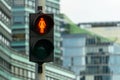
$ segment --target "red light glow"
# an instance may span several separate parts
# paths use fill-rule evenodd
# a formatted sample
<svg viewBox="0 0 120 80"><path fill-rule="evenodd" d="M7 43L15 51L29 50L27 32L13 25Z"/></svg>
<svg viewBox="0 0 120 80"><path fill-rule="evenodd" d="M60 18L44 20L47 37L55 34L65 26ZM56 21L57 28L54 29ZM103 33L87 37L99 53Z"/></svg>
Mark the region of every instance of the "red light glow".
<svg viewBox="0 0 120 80"><path fill-rule="evenodd" d="M44 18L40 18L40 19L38 23L39 32L42 34L46 33L45 32L46 24Z"/></svg>

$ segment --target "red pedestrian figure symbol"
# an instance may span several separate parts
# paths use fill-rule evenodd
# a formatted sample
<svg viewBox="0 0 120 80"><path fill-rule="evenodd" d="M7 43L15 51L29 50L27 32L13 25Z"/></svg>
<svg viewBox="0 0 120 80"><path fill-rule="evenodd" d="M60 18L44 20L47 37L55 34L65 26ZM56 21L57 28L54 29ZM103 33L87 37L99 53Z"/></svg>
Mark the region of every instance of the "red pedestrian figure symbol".
<svg viewBox="0 0 120 80"><path fill-rule="evenodd" d="M44 20L44 18L40 18L40 20L38 24L38 26L41 34L42 32L42 34L45 33L46 24Z"/></svg>

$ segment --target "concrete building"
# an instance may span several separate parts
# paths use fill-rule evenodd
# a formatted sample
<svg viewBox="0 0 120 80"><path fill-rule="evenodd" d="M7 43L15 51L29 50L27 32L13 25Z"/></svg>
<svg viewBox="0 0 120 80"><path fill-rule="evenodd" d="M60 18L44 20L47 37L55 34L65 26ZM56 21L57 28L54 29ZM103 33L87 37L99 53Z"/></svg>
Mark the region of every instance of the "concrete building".
<svg viewBox="0 0 120 80"><path fill-rule="evenodd" d="M110 53L113 53L112 49L113 47L113 43L107 42L101 42L100 39L90 38L91 39L87 39L86 43L85 62L86 62L85 67L85 71L83 71L79 74L82 76L82 75L85 76L80 79L83 80L89 80L87 79L92 80L111 80L112 75L111 77L112 72L109 65L110 57L111 59Z"/></svg>
<svg viewBox="0 0 120 80"><path fill-rule="evenodd" d="M85 76L80 79L83 80L88 80L89 77L89 80L118 80L120 79L119 75L120 71L119 70L119 66L120 62L119 61L120 57L119 53L120 55L120 44L115 43L111 42L101 42L100 40L96 41L93 39L89 39L87 40L86 49L86 56L85 60L86 64L85 71L81 72L82 73L80 74Z"/></svg>
<svg viewBox="0 0 120 80"><path fill-rule="evenodd" d="M11 13L12 9L11 7L12 5L12 0L1 0L0 3L0 79L3 80L25 80L23 79L28 80L34 80L35 78L35 68L33 63L29 62L28 57L20 54L20 53L12 49L10 43L11 45L12 37L11 23L12 17L12 11Z"/></svg>
<svg viewBox="0 0 120 80"><path fill-rule="evenodd" d="M34 13L35 11L35 0L10 0L12 1L11 5L12 3L11 7L12 5L12 11L11 9L12 13L12 36L13 38L11 46L22 54L27 55L29 54L29 13Z"/></svg>
<svg viewBox="0 0 120 80"><path fill-rule="evenodd" d="M106 63L102 64L104 63L100 63L99 69L98 69L97 69L99 76L96 77L94 73L92 76L94 79L90 79L90 80L94 80L95 79L95 78L99 80L99 79L102 80L118 80L120 79L119 75L120 77L119 73L120 74L119 66L120 62L119 61L120 57L119 53L120 55L120 35L119 37L120 29L120 21L114 21L110 22L98 22L84 23L80 23L78 24L80 28L83 28L88 31L93 32L93 33L108 39L110 41L111 41L112 44L104 44L103 51L104 53L106 53L101 56L100 54L99 58L100 56L102 57L97 60L99 61L103 61L101 60L99 59L104 58L103 60L105 62L106 60ZM97 51L96 52L97 54L99 50L97 50L97 48L98 46L97 45L92 47L94 48L90 50L96 49ZM102 72L100 73L102 74L99 74L99 70ZM86 80L85 77L83 80L85 79ZM90 60L92 60L91 58ZM101 70L100 69L101 66ZM99 45L100 47L100 44ZM107 48L104 48L105 47ZM107 50L104 50L105 49Z"/></svg>
<svg viewBox="0 0 120 80"><path fill-rule="evenodd" d="M67 34L65 35L64 33L63 38L63 66L75 72L76 75L76 79L79 80L80 79L80 75L81 71L84 71L85 69L85 63L86 65L85 60L85 56L84 58L85 54L85 51L86 39L88 35L86 34Z"/></svg>
<svg viewBox="0 0 120 80"><path fill-rule="evenodd" d="M28 57L22 55L11 48L6 46L3 45L5 44L0 43L0 55L1 53L0 60L0 79L3 80L35 80L35 68L33 63L29 62Z"/></svg>
<svg viewBox="0 0 120 80"><path fill-rule="evenodd" d="M119 63L120 55L120 44L118 44L114 42L110 42L108 39L104 40L103 39L103 38L96 36L81 34L68 34L64 36L63 37L63 58L64 56L63 64L65 67L75 72L77 76L77 80L118 80L120 79L119 74L120 74L119 67L120 61Z"/></svg>

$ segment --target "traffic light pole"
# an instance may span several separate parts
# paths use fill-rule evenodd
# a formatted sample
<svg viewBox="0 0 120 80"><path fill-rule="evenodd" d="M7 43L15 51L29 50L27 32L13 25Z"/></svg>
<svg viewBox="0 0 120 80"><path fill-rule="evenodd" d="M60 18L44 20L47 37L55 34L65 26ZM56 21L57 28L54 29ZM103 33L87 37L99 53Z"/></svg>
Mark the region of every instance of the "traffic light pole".
<svg viewBox="0 0 120 80"><path fill-rule="evenodd" d="M46 80L45 77L45 64L44 63L42 64L36 64L36 80Z"/></svg>
<svg viewBox="0 0 120 80"><path fill-rule="evenodd" d="M39 76L40 78L38 79L42 80L46 80L45 77L45 64L44 63L41 65L42 69L42 73L39 74Z"/></svg>
<svg viewBox="0 0 120 80"><path fill-rule="evenodd" d="M45 12L45 2L47 1L43 0L34 0L36 1L35 5L36 3L36 13L38 10L38 6L42 6L42 12Z"/></svg>

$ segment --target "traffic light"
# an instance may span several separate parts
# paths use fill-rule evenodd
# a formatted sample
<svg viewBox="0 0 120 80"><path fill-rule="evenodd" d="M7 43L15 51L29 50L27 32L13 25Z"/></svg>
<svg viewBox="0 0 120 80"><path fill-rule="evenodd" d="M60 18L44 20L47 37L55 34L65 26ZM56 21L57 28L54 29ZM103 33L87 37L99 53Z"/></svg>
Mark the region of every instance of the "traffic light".
<svg viewBox="0 0 120 80"><path fill-rule="evenodd" d="M50 62L54 60L54 25L53 14L36 13L35 13L33 13L29 15L29 39L30 37L29 42L29 57L30 61L38 63Z"/></svg>

